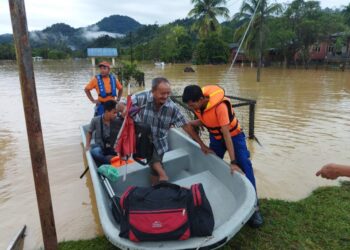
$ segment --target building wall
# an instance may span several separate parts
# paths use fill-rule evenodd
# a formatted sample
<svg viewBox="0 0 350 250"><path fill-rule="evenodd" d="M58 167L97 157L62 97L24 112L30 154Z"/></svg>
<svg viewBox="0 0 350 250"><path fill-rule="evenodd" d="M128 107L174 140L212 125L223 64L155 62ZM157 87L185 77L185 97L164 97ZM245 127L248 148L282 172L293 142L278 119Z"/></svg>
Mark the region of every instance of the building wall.
<svg viewBox="0 0 350 250"><path fill-rule="evenodd" d="M335 37L329 37L329 38L310 47L309 52L311 61L323 61L327 60L331 61L335 61L339 60L340 61L344 60L348 57L350 57L350 36L347 41L347 45L343 46L340 53L336 51L335 44ZM278 60L279 56L278 51L274 51L275 54L271 55L271 53L265 57L265 61L274 61ZM241 51L238 56L236 62L238 63L242 62L247 62L250 60ZM237 48L230 48L230 56L229 60L231 63L237 52ZM301 60L300 53L301 52L297 52L294 57L295 60Z"/></svg>
<svg viewBox="0 0 350 250"><path fill-rule="evenodd" d="M249 61L247 57L243 54L245 53L240 52L237 57L236 62L236 63L247 62ZM237 51L237 48L232 48L230 51L230 52L229 62L233 62L232 61L236 55Z"/></svg>

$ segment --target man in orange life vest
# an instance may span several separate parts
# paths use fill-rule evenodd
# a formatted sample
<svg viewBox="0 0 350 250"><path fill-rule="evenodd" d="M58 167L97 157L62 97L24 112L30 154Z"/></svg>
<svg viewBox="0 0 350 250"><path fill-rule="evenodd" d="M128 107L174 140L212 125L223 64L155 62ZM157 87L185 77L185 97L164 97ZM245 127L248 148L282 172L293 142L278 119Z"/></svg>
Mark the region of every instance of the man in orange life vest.
<svg viewBox="0 0 350 250"><path fill-rule="evenodd" d="M204 126L209 130L210 142L209 148L214 151L218 157L223 158L227 150L231 161L230 164L232 174L236 171L241 172L243 171L256 190L255 179L251 162L249 158L250 157L250 153L247 148L245 140L245 136L241 129L229 99L224 96L224 90L218 86L214 85L209 85L202 88L197 85L190 85L185 87L182 98L183 102L187 104L194 112L199 119L195 120L190 123L194 126ZM249 225L256 228L261 226L264 223L258 207L248 223Z"/></svg>
<svg viewBox="0 0 350 250"><path fill-rule="evenodd" d="M104 114L103 102L104 103L110 100L115 100L119 102L123 92L122 86L118 79L112 74L110 74L110 64L104 60L103 62L99 63L98 68L99 66L100 73L91 79L89 83L85 87L85 92L88 98L92 103L96 104L95 111L95 116ZM98 99L94 99L91 93L91 89L95 89L98 95Z"/></svg>

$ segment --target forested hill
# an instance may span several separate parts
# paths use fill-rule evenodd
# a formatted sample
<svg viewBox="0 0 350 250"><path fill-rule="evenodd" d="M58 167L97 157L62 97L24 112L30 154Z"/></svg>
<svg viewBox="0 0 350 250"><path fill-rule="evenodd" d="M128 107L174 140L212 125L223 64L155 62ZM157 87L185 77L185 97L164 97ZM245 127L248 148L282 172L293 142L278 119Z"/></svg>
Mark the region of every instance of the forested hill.
<svg viewBox="0 0 350 250"><path fill-rule="evenodd" d="M84 27L74 28L67 24L63 23L56 23L40 31L30 31L31 44L33 48L48 47L61 49L64 47L76 50L83 49L91 42L99 37L107 35L114 38L123 36L128 33L136 30L143 25L128 16L113 15L112 16L106 17L94 24ZM7 44L13 42L12 36L9 34L0 35L0 44Z"/></svg>

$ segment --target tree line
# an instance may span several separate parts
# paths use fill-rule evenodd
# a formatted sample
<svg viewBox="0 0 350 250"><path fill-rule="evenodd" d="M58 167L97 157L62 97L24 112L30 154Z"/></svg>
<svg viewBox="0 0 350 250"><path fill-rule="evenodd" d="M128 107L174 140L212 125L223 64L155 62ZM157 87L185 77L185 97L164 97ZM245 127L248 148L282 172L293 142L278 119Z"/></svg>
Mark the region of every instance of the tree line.
<svg viewBox="0 0 350 250"><path fill-rule="evenodd" d="M335 33L339 34L333 46L337 47L348 46L350 37L350 4L336 9L322 9L319 1L295 0L287 4L280 4L265 0L244 0L239 13L235 13L231 19L226 0L192 0L193 8L188 12L188 16L184 19L175 21L166 25L145 25L121 38L113 38L109 36L101 36L80 50L72 50L66 46L33 48L33 54L45 58L61 59L72 57L86 57L86 47L117 47L122 58L141 61L142 60L172 62L172 63L189 62L197 64L210 64L227 63L231 55L230 50L230 45L240 43L251 19L253 19L251 27L243 44L244 55L251 61L255 62L259 70L271 48L278 53L274 59L286 65L294 63L296 53L299 53L300 60L306 65L310 60L309 48ZM13 59L14 53L13 45L3 44L0 47L0 59ZM219 23L218 18L226 18L225 22Z"/></svg>

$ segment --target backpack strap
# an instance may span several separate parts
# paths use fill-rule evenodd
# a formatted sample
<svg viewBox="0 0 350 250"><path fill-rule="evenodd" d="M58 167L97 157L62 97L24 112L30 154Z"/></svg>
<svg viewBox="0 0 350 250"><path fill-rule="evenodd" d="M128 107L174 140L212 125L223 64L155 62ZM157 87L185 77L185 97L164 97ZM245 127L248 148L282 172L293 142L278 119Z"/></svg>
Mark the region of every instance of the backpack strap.
<svg viewBox="0 0 350 250"><path fill-rule="evenodd" d="M120 206L125 212L126 206L126 205L125 201L131 192L132 191L137 187L134 186L129 186L126 190L122 195L120 199Z"/></svg>

